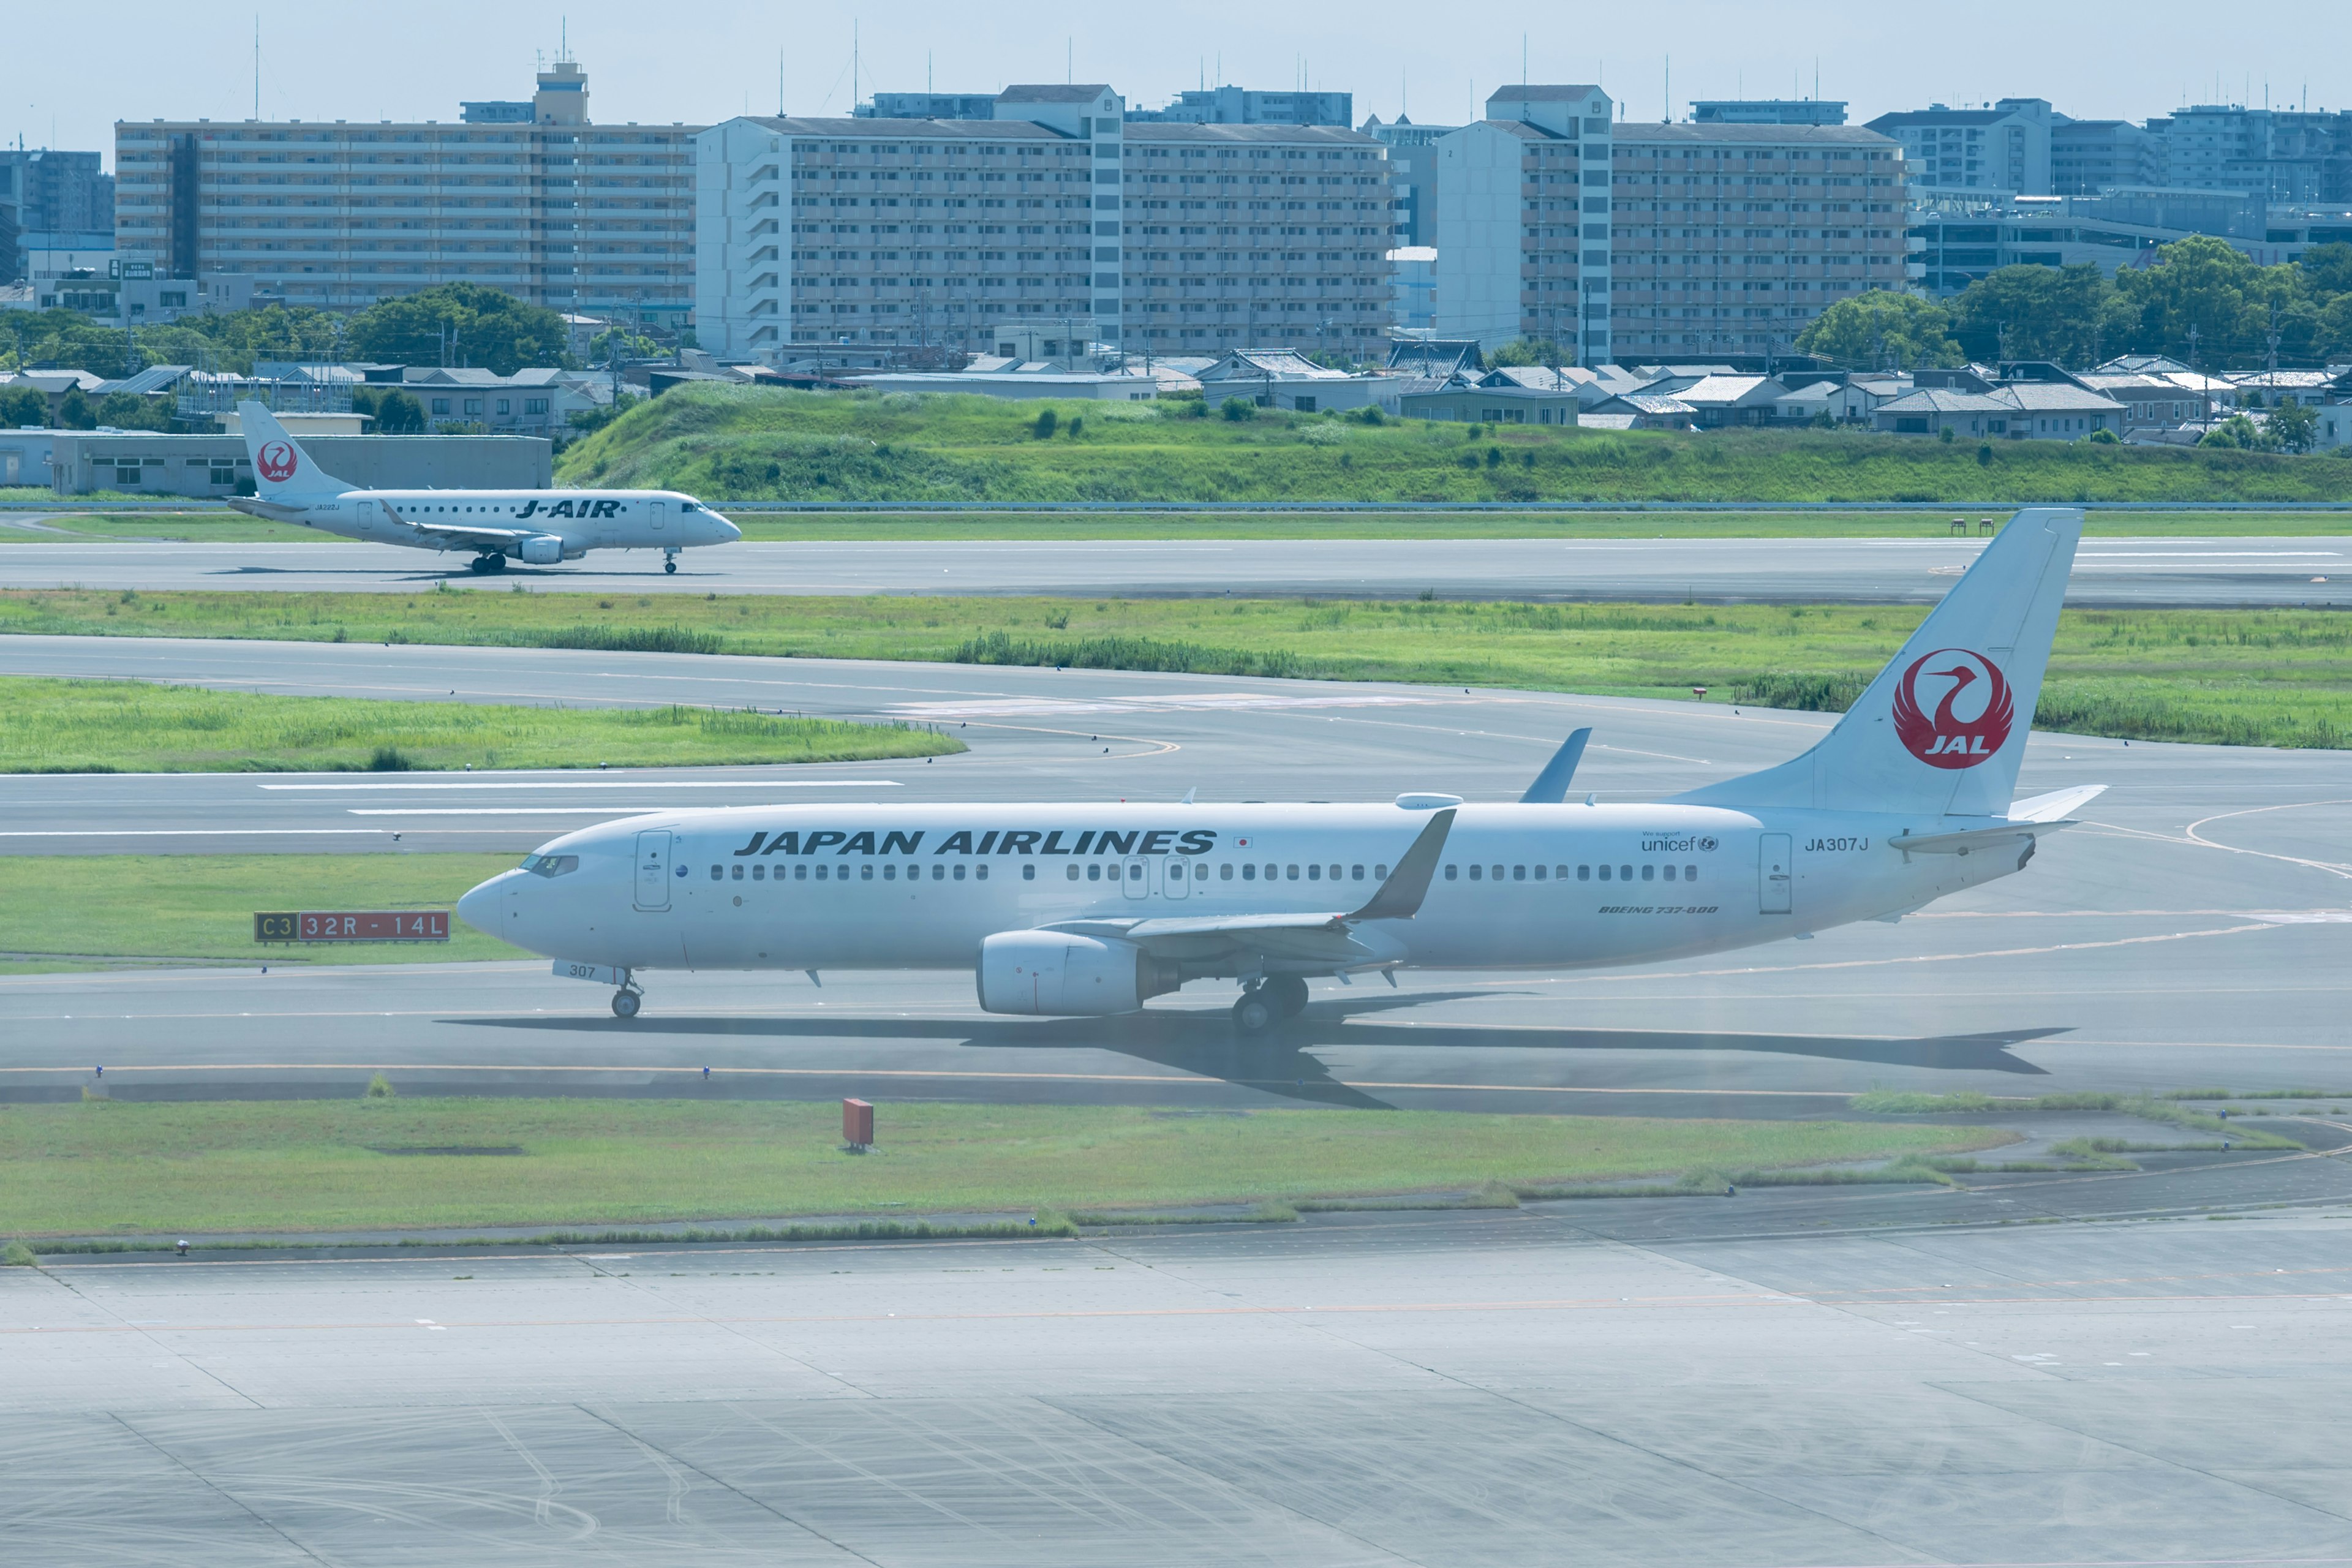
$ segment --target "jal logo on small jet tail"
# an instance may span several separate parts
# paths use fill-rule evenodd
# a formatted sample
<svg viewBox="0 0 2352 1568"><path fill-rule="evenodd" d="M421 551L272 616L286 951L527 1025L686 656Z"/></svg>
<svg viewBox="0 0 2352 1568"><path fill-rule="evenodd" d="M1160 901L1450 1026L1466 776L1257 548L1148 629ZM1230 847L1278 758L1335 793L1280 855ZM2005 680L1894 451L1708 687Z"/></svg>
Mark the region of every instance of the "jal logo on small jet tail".
<svg viewBox="0 0 2352 1568"><path fill-rule="evenodd" d="M1998 752L2009 737L2014 721L2013 701L2006 679L1986 656L1969 650L1939 649L1917 659L1904 672L1894 698L1893 719L1897 737L1914 756L1936 768L1964 769L1976 766Z"/></svg>
<svg viewBox="0 0 2352 1568"><path fill-rule="evenodd" d="M269 442L261 447L257 457L257 465L263 478L273 483L284 483L295 474L298 465L296 452L290 443L281 440Z"/></svg>

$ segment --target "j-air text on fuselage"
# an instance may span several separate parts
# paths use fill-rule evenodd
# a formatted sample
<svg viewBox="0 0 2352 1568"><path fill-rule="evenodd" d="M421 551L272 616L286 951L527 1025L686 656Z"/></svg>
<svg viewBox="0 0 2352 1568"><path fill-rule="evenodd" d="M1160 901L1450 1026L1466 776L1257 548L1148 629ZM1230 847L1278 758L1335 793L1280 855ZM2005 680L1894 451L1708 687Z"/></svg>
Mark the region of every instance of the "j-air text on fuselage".
<svg viewBox="0 0 2352 1568"><path fill-rule="evenodd" d="M537 566L580 559L592 549L660 550L666 572L675 573L680 550L738 541L739 528L686 494L660 490L372 489L355 488L327 473L263 406L247 401L238 408L257 493L232 500L231 505L252 515L306 526L353 539L436 551L471 551L476 573L502 572L510 559Z"/></svg>
<svg viewBox="0 0 2352 1568"><path fill-rule="evenodd" d="M1256 1032L1307 1005L1308 979L1412 969L1556 969L1649 963L1778 941L1861 920L1895 920L1936 900L2025 869L2039 843L2105 786L2084 785L2015 801L2015 785L2082 523L2079 510L2032 509L2019 512L1823 740L1793 761L1651 804L1570 804L1567 793L1587 731L1577 731L1517 803L1466 804L1454 795L1402 795L1391 804L789 805L656 812L567 834L463 897L457 912L484 931L556 959L556 973L614 985L614 1012L635 1016L647 969L972 969L982 1008L1003 1014L1093 1016L1125 1013L1198 979L1239 982L1235 1026Z"/></svg>

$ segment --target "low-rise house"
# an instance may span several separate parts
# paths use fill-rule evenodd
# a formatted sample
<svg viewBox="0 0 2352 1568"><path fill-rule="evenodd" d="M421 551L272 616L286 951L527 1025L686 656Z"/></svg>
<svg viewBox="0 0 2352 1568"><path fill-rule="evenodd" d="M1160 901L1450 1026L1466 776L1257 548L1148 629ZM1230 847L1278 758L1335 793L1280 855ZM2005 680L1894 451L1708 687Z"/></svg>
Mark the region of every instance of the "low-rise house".
<svg viewBox="0 0 2352 1568"><path fill-rule="evenodd" d="M1572 372L1555 372L1543 367L1504 367L1478 375L1456 375L1433 387L1400 393L1395 397L1397 410L1402 416L1455 422L1523 425L1565 427L1580 424L1580 385Z"/></svg>
<svg viewBox="0 0 2352 1568"><path fill-rule="evenodd" d="M401 386L422 403L428 428L437 431L455 426L478 427L488 434L546 435L567 428L571 413L595 407L611 399L603 377L549 367L523 368L506 377L486 369L407 367Z"/></svg>
<svg viewBox="0 0 2352 1568"><path fill-rule="evenodd" d="M1390 378L1355 374L1318 364L1295 349L1232 350L1199 372L1196 378L1211 404L1239 396L1259 406L1276 407L1309 413L1361 407L1378 401L1390 387Z"/></svg>
<svg viewBox="0 0 2352 1568"><path fill-rule="evenodd" d="M1679 388L1649 388L1653 392L1662 391L1691 408L1701 429L1766 425L1773 421L1779 399L1789 390L1779 379L1766 375L1709 374Z"/></svg>
<svg viewBox="0 0 2352 1568"><path fill-rule="evenodd" d="M1880 406L1872 416L1876 428L1883 433L1938 436L1949 431L1953 437L2080 440L2104 429L2120 437L2124 405L2109 397L2068 383L2009 382L1985 392L1922 387Z"/></svg>
<svg viewBox="0 0 2352 1568"><path fill-rule="evenodd" d="M1579 423L1591 427L1686 431L1698 429L1696 408L1673 395L1637 392L1607 398L1583 412Z"/></svg>

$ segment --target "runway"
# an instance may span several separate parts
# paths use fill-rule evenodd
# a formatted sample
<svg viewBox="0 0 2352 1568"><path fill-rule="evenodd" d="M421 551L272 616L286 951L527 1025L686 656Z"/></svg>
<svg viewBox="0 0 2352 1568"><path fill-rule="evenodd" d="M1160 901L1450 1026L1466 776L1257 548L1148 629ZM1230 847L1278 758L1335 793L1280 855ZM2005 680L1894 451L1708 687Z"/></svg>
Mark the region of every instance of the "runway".
<svg viewBox="0 0 2352 1568"><path fill-rule="evenodd" d="M618 1026L601 992L523 967L289 968L0 978L0 1026L19 1041L0 1093L72 1096L92 1063L154 1094L343 1092L380 1067L417 1089L671 1093L678 1078L711 1065L734 1092L1140 1100L1199 1106L1299 1101L1555 1110L1575 1097L1724 1096L1727 1107L1900 1085L1988 1089L2352 1087L2340 1022L2352 1000L2352 756L2034 737L2020 793L2106 782L2084 825L2048 839L2031 869L1903 921L1823 931L1815 940L1628 972L1408 976L1405 990L1320 984L1309 1016L1265 1053L1234 1055L1219 988L1201 984L1129 1022L1003 1020L978 1013L965 973L881 976L649 974L646 1015ZM1570 727L1595 728L1578 786L1615 798L1660 796L1795 755L1822 731L1827 716L1560 695L1097 672L518 650L15 637L0 639L0 668L185 679L262 689L517 700L708 701L945 722L975 749L931 765L511 775L220 775L0 778L0 846L18 854L528 848L583 824L681 801L1181 798L1381 799L1409 788L1512 799Z"/></svg>
<svg viewBox="0 0 2352 1568"><path fill-rule="evenodd" d="M482 1253L320 1261L78 1261L0 1272L0 1333L12 1370L0 1401L0 1501L13 1553L27 1563L222 1564L498 1563L1523 1564L1606 1564L2306 1563L2352 1556L2342 1447L2352 1207L2245 1216L2231 1225L2152 1223L1860 1233L1818 1194L1788 1211L1810 1234L1618 1241L1582 1204L1483 1215L1362 1216L1270 1229L1135 1235L1087 1242Z"/></svg>
<svg viewBox="0 0 2352 1568"><path fill-rule="evenodd" d="M1252 540L747 542L685 552L673 577L652 552L600 553L559 568L511 567L495 581L533 591L833 595L1042 595L1141 597L1218 595L1480 599L1927 603L1940 598L1981 546L1977 540L1797 539L1419 540L1317 541ZM453 576L471 582L465 557L363 544L156 542L24 542L0 550L0 588L79 587L105 590L404 591ZM2084 606L2352 605L2352 543L2340 537L2101 538L2084 542L2068 591L2068 603Z"/></svg>

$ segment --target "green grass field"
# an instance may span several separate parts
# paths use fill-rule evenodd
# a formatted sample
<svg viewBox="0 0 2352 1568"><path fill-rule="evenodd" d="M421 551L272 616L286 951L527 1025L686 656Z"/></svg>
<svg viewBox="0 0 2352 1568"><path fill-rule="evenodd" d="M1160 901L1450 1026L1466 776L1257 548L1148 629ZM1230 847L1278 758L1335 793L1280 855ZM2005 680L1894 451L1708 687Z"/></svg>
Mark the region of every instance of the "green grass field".
<svg viewBox="0 0 2352 1568"><path fill-rule="evenodd" d="M163 594L125 596L73 590L0 591L0 631L635 648L782 656L1024 663L1470 685L1688 699L1692 686L1707 687L1707 701L1839 708L1927 615L1925 606L1735 606L1227 600L605 595L457 590L415 595ZM2038 727L2127 738L2291 746L2341 747L2352 734L2352 620L2330 611L2069 611L2062 619Z"/></svg>
<svg viewBox="0 0 2352 1568"><path fill-rule="evenodd" d="M2352 497L2352 459L2030 441L1979 446L1858 432L1717 432L1705 435L1465 426L1407 419L1372 427L1344 417L1265 412L1244 423L1181 417L1174 404L1055 404L1055 434L1040 440L1035 425L1045 405L978 397L695 386L675 390L566 448L556 471L563 484L672 487L716 500L1301 501L1582 500L2334 501Z"/></svg>
<svg viewBox="0 0 2352 1568"><path fill-rule="evenodd" d="M924 730L698 708L587 709L268 695L133 682L0 677L0 773L379 771L793 763L950 754L965 750L959 740Z"/></svg>
<svg viewBox="0 0 2352 1568"><path fill-rule="evenodd" d="M1569 1182L1971 1151L2011 1140L2000 1130L1901 1124L1475 1115L1421 1111L1288 1110L1194 1116L1125 1108L882 1104L875 1152L855 1157L839 1152L839 1110L830 1103L356 1098L351 1100L0 1106L0 1237L624 1224L772 1216L1118 1207ZM402 1150L518 1148L520 1155L408 1154Z"/></svg>
<svg viewBox="0 0 2352 1568"><path fill-rule="evenodd" d="M1223 511L1067 514L1013 511L731 512L747 540L767 542L979 541L1472 539L1750 538L1948 539L1959 510L1811 512L1764 509L1730 511L1265 512ZM0 544L103 541L345 544L340 537L224 510L165 513L44 512L30 525L0 526ZM2085 534L2105 537L2336 537L2352 529L2352 511L2101 511L2094 508L2086 520ZM1969 508L1968 521L2007 516L2007 509ZM452 554L441 562L453 574L464 574L466 557Z"/></svg>
<svg viewBox="0 0 2352 1568"><path fill-rule="evenodd" d="M256 944L251 916L258 911L319 910L450 910L464 891L517 863L518 855L422 854L159 855L0 858L0 952L15 972L110 966L107 961L203 959L280 963L445 963L531 957L454 920L448 942L315 945Z"/></svg>

